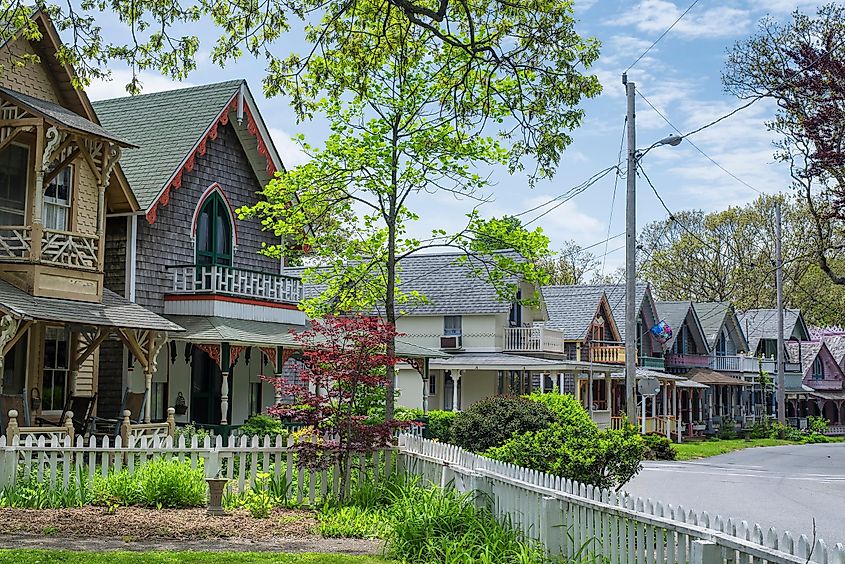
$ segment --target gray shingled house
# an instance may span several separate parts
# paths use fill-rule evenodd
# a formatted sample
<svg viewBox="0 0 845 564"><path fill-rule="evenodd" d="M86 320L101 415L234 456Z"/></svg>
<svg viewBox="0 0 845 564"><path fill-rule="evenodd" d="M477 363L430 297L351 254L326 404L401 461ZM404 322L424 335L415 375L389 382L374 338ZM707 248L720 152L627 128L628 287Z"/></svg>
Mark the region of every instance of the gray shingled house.
<svg viewBox="0 0 845 564"><path fill-rule="evenodd" d="M57 56L61 46L58 34L47 14L38 10L32 17L40 36L30 39L20 36L5 43L0 62L0 193L0 355L2 400L17 401L20 425L34 424L38 416L61 425L57 418L72 405L87 405L87 413L74 413L73 426L78 433L86 430L91 409L99 409L100 415L115 416L93 402L101 386L110 384L102 373L102 349L111 344L126 343L144 373L153 374L156 367L149 359L170 333L179 331L181 327L111 291L104 280L109 255L104 235L107 214L133 214L140 209L122 171L122 153L133 151L133 143L124 135L101 125L85 92L73 87L74 71ZM31 57L26 65L10 64L9 57ZM4 434L8 408L0 414Z"/></svg>
<svg viewBox="0 0 845 564"><path fill-rule="evenodd" d="M138 146L123 153L124 173L139 207L139 212L110 214L107 219L106 287L170 319L187 330L159 353L159 370L150 383L153 418L163 417L168 406L176 407L178 420L210 425L238 424L275 401L274 390L259 376L279 372L295 349L288 330L304 326L304 315L297 307L303 293L299 278L283 274L280 261L259 254L261 244L274 242L256 221L236 219L236 208L254 202L258 192L283 165L245 80L232 81L97 102L93 105L102 124ZM121 343L109 343L102 356L101 402L113 405L120 401L120 390L125 386L142 389L146 383Z"/></svg>

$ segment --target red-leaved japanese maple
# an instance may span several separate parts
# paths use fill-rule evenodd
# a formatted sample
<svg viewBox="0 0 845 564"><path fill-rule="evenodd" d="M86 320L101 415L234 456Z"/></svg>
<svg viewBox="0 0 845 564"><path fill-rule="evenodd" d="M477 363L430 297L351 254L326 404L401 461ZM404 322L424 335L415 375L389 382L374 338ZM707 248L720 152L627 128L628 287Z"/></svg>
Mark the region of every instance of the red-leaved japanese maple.
<svg viewBox="0 0 845 564"><path fill-rule="evenodd" d="M305 425L308 429L294 447L298 453L299 466L314 469L325 469L337 464L341 471L340 496L347 490L351 457L354 453L370 453L390 445L394 430L406 424L402 422L368 420L367 411L371 406L384 404L384 395L387 388L386 367L395 365L399 359L387 354L387 343L398 334L392 325L378 318L361 316L343 317L332 316L313 321L308 330L293 335L303 347L299 377L293 382L281 377L266 377L276 388L278 396L286 399L268 409L269 414Z"/></svg>

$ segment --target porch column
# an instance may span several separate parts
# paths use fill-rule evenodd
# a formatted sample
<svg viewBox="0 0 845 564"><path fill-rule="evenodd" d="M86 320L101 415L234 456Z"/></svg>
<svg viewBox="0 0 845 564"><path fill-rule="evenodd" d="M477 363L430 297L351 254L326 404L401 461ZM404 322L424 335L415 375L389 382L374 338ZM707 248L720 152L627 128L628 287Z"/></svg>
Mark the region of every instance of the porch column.
<svg viewBox="0 0 845 564"><path fill-rule="evenodd" d="M540 373L539 388L539 390L541 394L545 393L545 373Z"/></svg>
<svg viewBox="0 0 845 564"><path fill-rule="evenodd" d="M230 347L229 343L225 342L221 344L221 360L220 365L222 373L221 394L221 425L228 425L229 394L229 384L228 379L231 368L230 361Z"/></svg>
<svg viewBox="0 0 845 564"><path fill-rule="evenodd" d="M689 411L688 418L688 423L692 424L693 420L693 391L694 390L690 389L687 391L688 395L688 407Z"/></svg>
<svg viewBox="0 0 845 564"><path fill-rule="evenodd" d="M151 423L151 406L152 400L151 393L153 374L154 372L149 365L144 369L145 383L145 393L146 399L144 407L144 419L145 423Z"/></svg>
<svg viewBox="0 0 845 564"><path fill-rule="evenodd" d="M282 400L281 388L278 384L280 383L283 376L283 368L284 356L283 347L277 345L276 349L275 368L275 377L278 379L274 388L274 399L275 405L279 405Z"/></svg>
<svg viewBox="0 0 845 564"><path fill-rule="evenodd" d="M668 403L668 389L666 385L662 386L662 391L663 415L666 416L670 415L670 411Z"/></svg>
<svg viewBox="0 0 845 564"><path fill-rule="evenodd" d="M459 405L459 396L458 387L462 374L462 370L456 370L452 372L453 386L453 403L452 407L455 412L459 411L458 407Z"/></svg>
<svg viewBox="0 0 845 564"><path fill-rule="evenodd" d="M423 358L423 372L422 377L423 381L422 400L422 404L423 414L426 415L428 414L428 403L429 389L430 379L429 358Z"/></svg>
<svg viewBox="0 0 845 564"><path fill-rule="evenodd" d="M612 381L611 377L610 372L605 372L605 387L606 407L612 417L615 412L614 409L612 393Z"/></svg>
<svg viewBox="0 0 845 564"><path fill-rule="evenodd" d="M678 391L677 386L673 386L672 397L673 410L673 414L680 420L679 412L678 397Z"/></svg>

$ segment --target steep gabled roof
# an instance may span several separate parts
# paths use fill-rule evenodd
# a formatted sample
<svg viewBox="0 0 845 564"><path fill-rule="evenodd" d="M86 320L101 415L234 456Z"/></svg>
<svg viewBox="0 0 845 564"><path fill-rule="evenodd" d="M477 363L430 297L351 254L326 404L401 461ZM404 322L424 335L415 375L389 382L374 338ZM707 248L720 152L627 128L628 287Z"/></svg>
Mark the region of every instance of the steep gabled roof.
<svg viewBox="0 0 845 564"><path fill-rule="evenodd" d="M689 316L692 320L692 324L687 324L690 330L698 333L699 337L697 340L704 344L705 348L709 348L705 333L692 302L688 301L663 301L655 303L656 305L660 319L667 322L673 331L672 338L665 343L666 348L671 348L678 335L680 334L680 329Z"/></svg>
<svg viewBox="0 0 845 564"><path fill-rule="evenodd" d="M625 328L626 288L625 284L608 284L606 285L597 285L606 295L611 308L612 313L617 323L621 340L625 341ZM656 321L658 318L658 314L655 308L654 304L648 284L643 282L637 282L635 299L639 313L646 306ZM648 331L651 327L644 327L643 332Z"/></svg>
<svg viewBox="0 0 845 564"><path fill-rule="evenodd" d="M817 356L822 353L822 348L827 349L827 346L821 341L804 341L800 342L791 341L787 341L785 345L790 358L794 362L800 362L801 366L801 373L806 376L811 369L814 362ZM830 353L828 348L826 352Z"/></svg>
<svg viewBox="0 0 845 564"><path fill-rule="evenodd" d="M829 335L823 335L821 339L830 351L838 365L844 369L843 360L845 360L845 334L831 334Z"/></svg>
<svg viewBox="0 0 845 564"><path fill-rule="evenodd" d="M740 326L733 308L731 304L727 302L693 302L693 306L699 319L710 349L714 350L720 332L722 328L726 323L730 325L729 330L738 342L741 348L747 349L747 342L744 334Z"/></svg>
<svg viewBox="0 0 845 564"><path fill-rule="evenodd" d="M603 304L610 314L609 322L613 324L614 332L618 334L618 328L604 291L599 286L561 285L559 286L545 286L541 289L542 295L548 314L549 319L545 326L562 331L566 340L583 340Z"/></svg>
<svg viewBox="0 0 845 564"><path fill-rule="evenodd" d="M737 313L741 327L745 334L749 347L749 352L756 353L761 339L777 339L777 324L778 320L777 309L754 309ZM800 310L794 309L784 309L784 338L788 339L793 336L801 340L807 340L810 335Z"/></svg>
<svg viewBox="0 0 845 564"><path fill-rule="evenodd" d="M148 210L148 220L155 221L155 208L159 200L166 204L169 188L180 188L182 170L192 171L195 156L205 154L205 141L216 139L218 126L232 123L244 147L260 183L265 184L276 170L283 170L283 166L244 79L217 83L154 93L123 97L95 102L94 106L101 123L108 129L137 145L138 149L124 151L121 161L123 170L142 209ZM242 124L230 119L230 114L239 108L243 108L244 118ZM243 92L243 106L238 98Z"/></svg>

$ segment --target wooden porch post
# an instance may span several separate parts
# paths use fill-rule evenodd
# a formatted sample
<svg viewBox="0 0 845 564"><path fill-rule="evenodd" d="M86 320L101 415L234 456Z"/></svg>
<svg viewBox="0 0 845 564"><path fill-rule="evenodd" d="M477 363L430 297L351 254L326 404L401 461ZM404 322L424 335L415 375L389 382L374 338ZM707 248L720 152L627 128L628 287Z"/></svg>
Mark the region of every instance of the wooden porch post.
<svg viewBox="0 0 845 564"><path fill-rule="evenodd" d="M222 376L221 389L221 425L228 425L229 394L229 374L231 369L230 360L230 344L224 341L221 345L221 360L220 364Z"/></svg>
<svg viewBox="0 0 845 564"><path fill-rule="evenodd" d="M462 374L462 370L456 370L452 372L453 386L453 399L452 410L456 412L459 411L459 396L458 387Z"/></svg>
<svg viewBox="0 0 845 564"><path fill-rule="evenodd" d="M428 405L429 387L430 380L431 374L430 376L429 358L427 357L423 359L423 384L422 405L423 413L427 416L429 407Z"/></svg>
<svg viewBox="0 0 845 564"><path fill-rule="evenodd" d="M605 372L605 384L606 392L605 390L607 408L610 412L611 418L615 412L613 408L612 385L612 381L611 377L610 372Z"/></svg>

